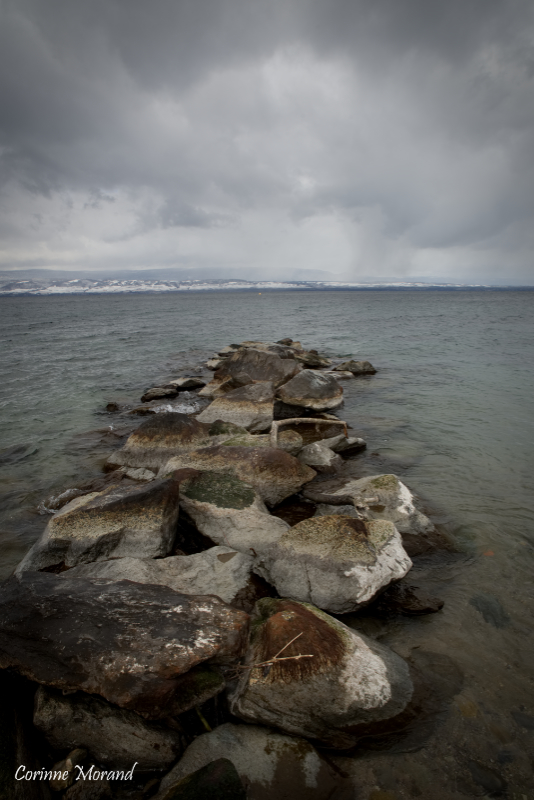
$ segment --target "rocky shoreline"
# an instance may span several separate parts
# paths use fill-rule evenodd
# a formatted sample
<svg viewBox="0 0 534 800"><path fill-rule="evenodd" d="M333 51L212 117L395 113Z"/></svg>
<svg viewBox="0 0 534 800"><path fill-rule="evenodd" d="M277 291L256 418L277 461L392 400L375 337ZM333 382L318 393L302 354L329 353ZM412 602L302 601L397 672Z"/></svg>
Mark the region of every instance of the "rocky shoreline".
<svg viewBox="0 0 534 800"><path fill-rule="evenodd" d="M101 484L83 489L73 487L47 503L52 516L44 532L0 590L0 690L10 699L0 738L8 740L11 725L17 734L0 767L5 798L62 798L66 800L218 798L349 798L354 792L327 756L328 750L351 751L365 738L402 727L417 711L417 680L409 664L392 650L348 626L339 617L371 606L378 613L424 614L439 611L444 604L405 582L415 556L449 547L449 543L417 507L412 492L393 474L355 478L345 468L367 446L340 417L344 381L369 378L377 371L367 360L337 363L289 338L276 342L247 341L225 347L206 363L212 379L187 374L145 391L134 413L144 418L122 447L109 455ZM60 778L26 780L13 777L20 764L30 773L52 769ZM194 410L184 414L164 405L186 393ZM111 401L106 410L113 415L120 407ZM135 763L133 778L125 776Z"/></svg>

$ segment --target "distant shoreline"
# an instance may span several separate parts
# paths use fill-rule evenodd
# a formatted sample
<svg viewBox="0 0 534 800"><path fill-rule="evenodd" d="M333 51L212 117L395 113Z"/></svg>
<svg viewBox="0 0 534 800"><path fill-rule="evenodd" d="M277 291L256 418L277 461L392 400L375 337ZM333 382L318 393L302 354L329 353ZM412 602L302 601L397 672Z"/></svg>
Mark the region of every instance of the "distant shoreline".
<svg viewBox="0 0 534 800"><path fill-rule="evenodd" d="M421 292L436 291L462 292L471 291L534 291L534 286L516 286L406 283L376 284L336 284L325 282L287 282L199 281L186 282L130 280L102 280L80 279L80 280L40 282L30 280L18 281L8 281L0 286L0 297L63 296L133 294L204 293L237 292L246 293L303 292L334 292L338 291L375 292L394 291L398 292L415 291Z"/></svg>

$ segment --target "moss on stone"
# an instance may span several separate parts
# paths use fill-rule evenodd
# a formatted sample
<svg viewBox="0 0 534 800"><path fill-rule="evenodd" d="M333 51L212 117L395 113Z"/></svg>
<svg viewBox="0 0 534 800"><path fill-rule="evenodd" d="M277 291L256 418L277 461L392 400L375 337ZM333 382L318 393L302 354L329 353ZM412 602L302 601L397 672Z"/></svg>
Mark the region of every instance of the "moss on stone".
<svg viewBox="0 0 534 800"><path fill-rule="evenodd" d="M233 423L220 420L216 420L211 425L209 429L209 436L215 436L228 434L229 435L247 435L248 431L244 428Z"/></svg>
<svg viewBox="0 0 534 800"><path fill-rule="evenodd" d="M378 489L383 489L393 491L398 491L398 480L396 476L392 474L387 475L382 475L372 479L370 482L370 485Z"/></svg>
<svg viewBox="0 0 534 800"><path fill-rule="evenodd" d="M369 524L362 521L346 515L328 515L308 519L294 526L283 534L278 545L284 547L290 551L322 557L334 558L343 561L357 561L364 564L370 565L375 563L377 551L384 545L382 541L384 534L383 530L378 528L373 538L369 537Z"/></svg>
<svg viewBox="0 0 534 800"><path fill-rule="evenodd" d="M255 493L251 486L232 475L215 472L205 472L197 478L188 481L182 489L182 494L193 500L209 503L220 508L230 508L241 510L250 506L254 502Z"/></svg>

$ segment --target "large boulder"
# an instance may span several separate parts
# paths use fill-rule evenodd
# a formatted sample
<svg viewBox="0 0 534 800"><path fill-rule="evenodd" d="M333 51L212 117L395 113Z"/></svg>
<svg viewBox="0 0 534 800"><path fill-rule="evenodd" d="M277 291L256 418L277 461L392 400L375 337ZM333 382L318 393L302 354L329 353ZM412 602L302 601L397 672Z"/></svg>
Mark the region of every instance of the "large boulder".
<svg viewBox="0 0 534 800"><path fill-rule="evenodd" d="M244 385L258 381L271 381L275 387L279 387L295 376L301 368L297 361L292 358L281 358L278 354L256 349L243 347L231 355L223 359L212 380L201 392L204 396L209 396L209 390L229 381L237 381L237 385ZM235 388L235 384L230 388Z"/></svg>
<svg viewBox="0 0 534 800"><path fill-rule="evenodd" d="M200 769L217 759L230 759L247 791L247 800L336 800L341 797L352 798L352 793L340 795L344 782L337 771L304 739L288 736L261 726L226 723L199 737L191 743L178 763L161 781L159 793L154 800L171 800L174 796L169 792L192 772Z"/></svg>
<svg viewBox="0 0 534 800"><path fill-rule="evenodd" d="M121 770L129 769L137 762L136 771L164 770L174 762L182 750L179 733L146 721L134 712L119 708L102 700L80 692L73 695L63 696L59 691L40 686L35 696L34 724L46 737L53 748L60 750L71 749L75 747L87 749L95 759L109 767Z"/></svg>
<svg viewBox="0 0 534 800"><path fill-rule="evenodd" d="M288 529L268 551L257 568L261 575L275 586L280 595L316 605L325 610L339 614L352 612L371 601L378 592L392 581L402 578L413 565L402 546L401 538L393 523L385 521L364 522L351 516L333 515L314 517L303 521Z"/></svg>
<svg viewBox="0 0 534 800"><path fill-rule="evenodd" d="M289 733L317 740L335 748L350 748L356 744L366 725L391 718L401 713L411 699L413 688L407 664L391 650L363 636L313 606L292 601L266 598L258 601L253 619L251 640L240 680L229 705L233 714L249 722L271 725ZM278 655L281 661L272 661Z"/></svg>
<svg viewBox="0 0 534 800"><path fill-rule="evenodd" d="M69 571L69 578L75 577L115 581L128 580L138 583L163 585L181 593L196 595L213 594L232 606L246 590L249 585L254 558L227 546L217 546L205 551L187 556L176 556L160 559L121 558L76 567Z"/></svg>
<svg viewBox="0 0 534 800"><path fill-rule="evenodd" d="M185 414L174 412L165 412L150 416L130 435L123 448L113 453L108 459L108 469L123 466L156 470L168 461L174 455L210 443L209 426L189 417Z"/></svg>
<svg viewBox="0 0 534 800"><path fill-rule="evenodd" d="M288 525L280 518L270 515L263 501L250 485L232 475L204 471L200 476L187 481L183 485L181 502L184 509L194 521L199 531L218 544L225 545L249 556L257 556L274 543L287 531Z"/></svg>
<svg viewBox="0 0 534 800"><path fill-rule="evenodd" d="M329 503L351 503L359 508L361 517L371 520L388 520L393 523L401 535L410 555L419 553L419 546L423 546L419 540L435 535L435 529L430 520L415 507L414 498L408 487L392 474L383 474L358 479L350 478L329 480L303 491L306 497L317 502Z"/></svg>
<svg viewBox="0 0 534 800"><path fill-rule="evenodd" d="M188 452L170 459L160 474L165 475L185 467L208 471L232 474L251 485L268 505L275 505L296 492L307 482L312 480L316 474L314 470L302 464L294 457L280 449L269 447L246 447L217 445Z"/></svg>
<svg viewBox="0 0 534 800"><path fill-rule="evenodd" d="M321 411L339 407L343 402L343 390L336 380L313 370L305 369L278 389L277 396L281 401L287 405L302 407L317 411Z"/></svg>
<svg viewBox="0 0 534 800"><path fill-rule="evenodd" d="M172 549L179 512L179 482L171 478L138 485L112 486L102 492L92 493L76 498L67 504L51 518L41 538L37 541L17 567L16 574L31 570L40 570L63 565L70 567L77 564L123 557L152 558L165 555Z"/></svg>
<svg viewBox="0 0 534 800"><path fill-rule="evenodd" d="M263 431L269 429L273 420L274 398L274 388L272 383L267 381L253 384L232 390L220 397L215 399L197 418L200 423L211 423L217 420L227 421L241 426L250 431Z"/></svg>
<svg viewBox="0 0 534 800"><path fill-rule="evenodd" d="M171 708L183 674L206 661L224 663L239 657L243 651L249 624L249 614L229 606L214 596L195 596L178 593L164 586L146 585L125 581L115 582L72 578L46 573L26 572L18 578L12 576L0 588L0 669L12 668L34 681L70 692L79 690L100 695L109 701L153 719L166 715Z"/></svg>
<svg viewBox="0 0 534 800"><path fill-rule="evenodd" d="M334 370L343 372L344 371L348 371L355 375L375 374L377 371L369 361L363 361L349 360L334 367Z"/></svg>

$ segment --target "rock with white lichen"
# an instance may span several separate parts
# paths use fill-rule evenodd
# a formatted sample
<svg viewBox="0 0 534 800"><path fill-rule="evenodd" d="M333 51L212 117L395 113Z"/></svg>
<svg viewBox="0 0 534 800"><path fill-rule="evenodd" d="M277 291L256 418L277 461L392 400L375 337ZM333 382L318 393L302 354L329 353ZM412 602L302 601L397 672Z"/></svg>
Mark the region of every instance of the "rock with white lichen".
<svg viewBox="0 0 534 800"><path fill-rule="evenodd" d="M256 569L267 580L274 585L281 596L313 604L332 613L349 613L370 602L378 592L390 583L405 576L411 567L411 560L403 549L401 537L393 524L387 521L362 521L349 515L316 516L291 527L273 544L266 549Z"/></svg>
<svg viewBox="0 0 534 800"><path fill-rule="evenodd" d="M264 598L257 603L252 622L250 642L245 661L249 669L243 670L238 686L231 698L231 712L247 722L273 726L293 735L306 737L340 749L354 747L365 725L390 719L403 712L412 697L413 687L407 664L391 650L356 632L313 606L289 600ZM278 652L284 660L268 663Z"/></svg>

